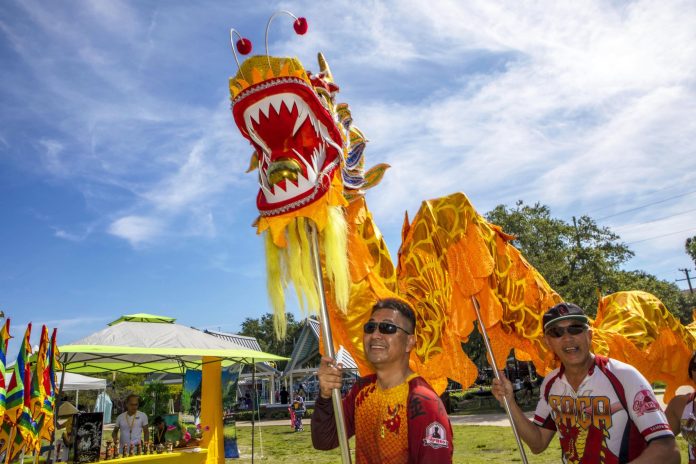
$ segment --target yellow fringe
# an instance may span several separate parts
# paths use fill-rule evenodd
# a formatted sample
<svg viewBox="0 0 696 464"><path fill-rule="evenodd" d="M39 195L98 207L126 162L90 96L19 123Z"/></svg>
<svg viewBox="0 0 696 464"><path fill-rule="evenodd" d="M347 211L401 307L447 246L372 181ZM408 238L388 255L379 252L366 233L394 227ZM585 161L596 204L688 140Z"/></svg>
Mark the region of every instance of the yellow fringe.
<svg viewBox="0 0 696 464"><path fill-rule="evenodd" d="M299 234L301 251L302 249L302 275L305 276L305 286L306 290L305 295L309 310L316 313L319 307L319 296L314 269L309 236L309 230L306 218L300 217L297 219L298 225L298 230L302 232Z"/></svg>
<svg viewBox="0 0 696 464"><path fill-rule="evenodd" d="M287 327L285 309L285 296L284 292L285 282L281 256L282 252L273 242L272 235L268 232L264 234L264 238L266 253L267 281L267 290L273 311L274 315L274 326L275 334L278 339L284 339L286 335L286 331Z"/></svg>
<svg viewBox="0 0 696 464"><path fill-rule="evenodd" d="M293 283L299 306L303 312L317 314L320 305L317 283L316 285L307 218L299 217L290 220L285 231L285 247L277 246L270 230L264 232L267 268L267 288L274 315L274 326L276 337L282 340L286 335L285 288L288 282ZM336 304L341 311L346 312L349 298L350 286L347 252L347 225L342 207L329 207L327 224L321 235L324 248L324 264L327 280L330 285Z"/></svg>
<svg viewBox="0 0 696 464"><path fill-rule="evenodd" d="M322 233L323 239L325 259L325 267L328 279L332 286L335 301L338 307L342 312L346 313L347 311L350 289L347 243L347 224L344 213L343 208L339 206L333 206L328 208L328 219L326 227Z"/></svg>

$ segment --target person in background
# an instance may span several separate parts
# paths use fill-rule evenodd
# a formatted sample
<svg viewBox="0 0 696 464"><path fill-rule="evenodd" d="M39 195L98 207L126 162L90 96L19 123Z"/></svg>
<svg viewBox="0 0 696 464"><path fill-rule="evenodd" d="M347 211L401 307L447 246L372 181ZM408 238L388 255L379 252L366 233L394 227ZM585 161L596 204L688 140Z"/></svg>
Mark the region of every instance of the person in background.
<svg viewBox="0 0 696 464"><path fill-rule="evenodd" d="M165 444L166 442L165 435L167 430L166 425L162 416L157 416L153 421L153 445Z"/></svg>
<svg viewBox="0 0 696 464"><path fill-rule="evenodd" d="M288 400L289 394L286 388L284 387L283 387L280 392L280 400L281 404L288 404Z"/></svg>
<svg viewBox="0 0 696 464"><path fill-rule="evenodd" d="M295 432L303 431L303 427L302 420L304 414L306 410L304 397L299 394L299 391L293 402L292 406L294 414L295 420L294 427L295 425Z"/></svg>
<svg viewBox="0 0 696 464"><path fill-rule="evenodd" d="M688 446L688 464L696 464L696 391L691 393L675 396L669 403L665 412L670 426L675 435L681 434L686 439ZM696 352L694 352L688 365L688 376L696 385Z"/></svg>
<svg viewBox="0 0 696 464"><path fill-rule="evenodd" d="M127 410L116 418L115 427L112 436L115 443L119 443L118 447L121 454L128 451L127 447L124 452L124 446L128 447L132 444L135 445L142 442L144 437L144 441L149 441L148 419L146 415L138 410L139 404L139 396L131 393L126 399L126 406Z"/></svg>

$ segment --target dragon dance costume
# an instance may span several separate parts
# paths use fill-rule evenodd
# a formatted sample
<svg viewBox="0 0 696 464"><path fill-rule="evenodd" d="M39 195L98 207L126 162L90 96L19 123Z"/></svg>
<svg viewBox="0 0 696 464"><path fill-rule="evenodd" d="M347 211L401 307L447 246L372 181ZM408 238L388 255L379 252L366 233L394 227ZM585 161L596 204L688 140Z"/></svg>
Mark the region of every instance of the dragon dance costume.
<svg viewBox="0 0 696 464"><path fill-rule="evenodd" d="M382 389L377 383L375 375L360 378L351 389L343 401L347 434L356 437L355 451L357 464L378 463L452 463L453 448L451 424L441 400L423 378L414 373L399 385L388 389ZM327 450L339 446L331 400L319 397L316 402L312 422L312 440L315 448Z"/></svg>
<svg viewBox="0 0 696 464"><path fill-rule="evenodd" d="M445 390L449 378L467 387L475 381L479 370L462 350L477 321L472 299L480 304L482 318L478 322L486 327L496 359L502 369L512 347L519 361L532 361L538 373L546 377L559 363L543 341L542 313L562 299L511 243L514 238L481 216L462 192L423 202L415 217L404 216L398 259L395 263L366 203L365 191L378 185L389 166L383 163L365 170L365 136L354 124L349 106L336 100L339 88L323 55L318 56L319 72L311 73L295 58L270 56L266 54L247 58L229 82L234 122L253 148L249 171L258 171L257 219L254 224L265 241L268 292L278 336L285 336L285 302L287 285L293 284L300 307L314 312L325 295L335 352L342 345L352 354L363 377L373 372L362 347L362 326L369 318L371 306L379 299L397 297L409 302L416 313L416 348L411 352L410 367L439 393ZM602 298L593 327L593 352L635 365L647 380L668 382L664 400L669 401L678 386L689 381L682 369L696 347L696 340L655 296L641 292L620 292ZM620 427L627 410L641 431L645 417L654 417L652 410L634 418L628 408L609 417L614 427L601 429L608 457L621 455ZM294 24L297 33L306 32L306 21L299 17ZM237 42L239 51L252 49L247 38ZM541 423L547 423L551 411L539 410ZM315 253L309 244L315 236L321 248ZM570 452L569 459L582 459L584 453ZM313 258L318 257L321 269L315 274ZM317 274L326 292L319 296ZM358 418L362 407L353 402L353 410ZM586 417L580 413L575 423L584 425ZM623 378L627 371L619 367L616 375ZM351 433L362 427L357 418ZM628 401L635 392L626 386ZM601 376L596 372L588 378L595 380Z"/></svg>

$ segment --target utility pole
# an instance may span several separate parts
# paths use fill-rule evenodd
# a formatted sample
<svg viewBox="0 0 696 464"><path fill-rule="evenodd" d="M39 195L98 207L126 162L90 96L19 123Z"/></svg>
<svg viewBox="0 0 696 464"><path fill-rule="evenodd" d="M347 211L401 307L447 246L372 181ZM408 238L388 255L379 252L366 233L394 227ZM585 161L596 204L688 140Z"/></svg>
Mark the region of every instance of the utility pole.
<svg viewBox="0 0 696 464"><path fill-rule="evenodd" d="M691 283L691 279L689 273L689 269L683 268L685 269L679 269L679 271L684 272L687 278L683 279L677 279L677 281L687 281L688 283L690 294L694 294L693 288Z"/></svg>

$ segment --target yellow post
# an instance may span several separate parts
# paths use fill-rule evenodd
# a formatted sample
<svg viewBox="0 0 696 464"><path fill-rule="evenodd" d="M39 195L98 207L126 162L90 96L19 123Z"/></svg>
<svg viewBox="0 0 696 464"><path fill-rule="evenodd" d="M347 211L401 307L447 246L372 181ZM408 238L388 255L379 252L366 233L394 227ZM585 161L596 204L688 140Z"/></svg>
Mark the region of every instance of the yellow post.
<svg viewBox="0 0 696 464"><path fill-rule="evenodd" d="M224 455L221 376L221 361L219 358L207 357L203 357L201 393L201 425L204 427L208 426L210 430L204 431L201 445L208 449L207 455L206 464L224 464L225 460Z"/></svg>

